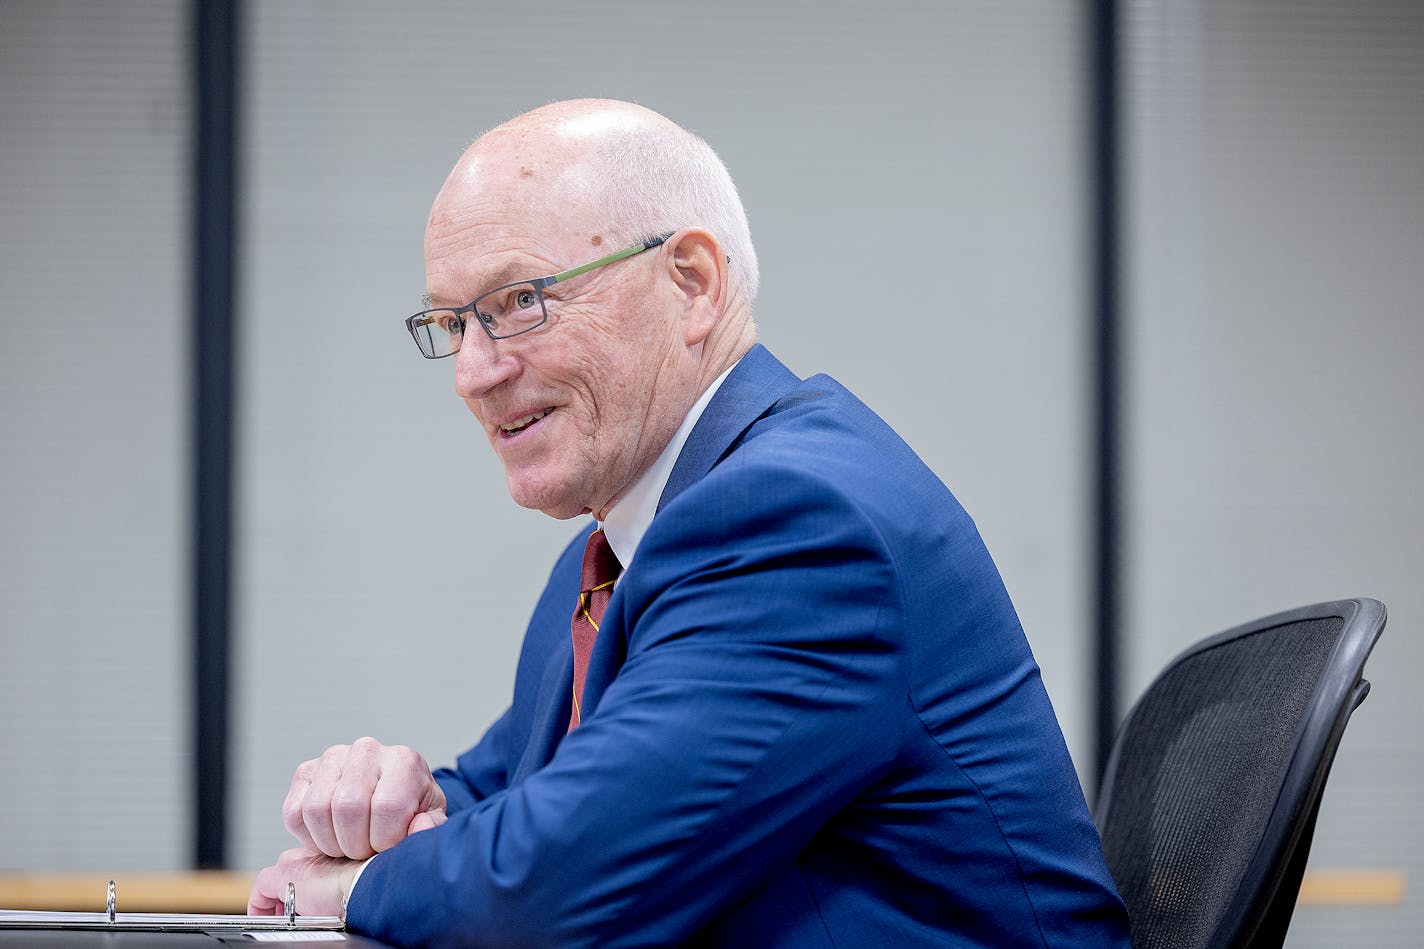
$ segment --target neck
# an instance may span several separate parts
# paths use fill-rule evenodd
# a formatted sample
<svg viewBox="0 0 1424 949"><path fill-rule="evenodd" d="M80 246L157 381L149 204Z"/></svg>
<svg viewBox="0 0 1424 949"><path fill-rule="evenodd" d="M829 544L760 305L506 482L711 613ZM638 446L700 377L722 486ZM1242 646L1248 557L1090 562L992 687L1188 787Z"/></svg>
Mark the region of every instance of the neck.
<svg viewBox="0 0 1424 949"><path fill-rule="evenodd" d="M725 314L704 342L698 373L697 392L702 393L719 376L743 357L756 342L756 329L748 311L744 307Z"/></svg>

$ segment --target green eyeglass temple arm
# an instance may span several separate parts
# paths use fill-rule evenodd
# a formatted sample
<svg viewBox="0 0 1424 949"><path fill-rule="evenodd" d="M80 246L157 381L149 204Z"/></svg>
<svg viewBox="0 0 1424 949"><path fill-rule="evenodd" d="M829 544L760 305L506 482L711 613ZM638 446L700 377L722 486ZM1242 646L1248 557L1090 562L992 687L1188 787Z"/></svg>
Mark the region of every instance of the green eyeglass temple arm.
<svg viewBox="0 0 1424 949"><path fill-rule="evenodd" d="M629 247L625 249L577 267L547 276L519 282L523 284L531 284L540 290L557 283L626 258L663 244L673 234L669 233ZM434 318L414 319L413 325L424 325L434 322ZM469 305L459 308L449 308L458 312L468 309Z"/></svg>
<svg viewBox="0 0 1424 949"><path fill-rule="evenodd" d="M675 232L669 232L588 263L556 274L531 281L540 290L557 283L643 252L665 243ZM730 255L726 259L730 264Z"/></svg>
<svg viewBox="0 0 1424 949"><path fill-rule="evenodd" d="M643 252L664 243L673 234L669 233L632 246L585 264L556 274L531 281L540 289Z"/></svg>
<svg viewBox="0 0 1424 949"><path fill-rule="evenodd" d="M524 284L531 284L539 290L560 282L643 252L663 244L676 232L669 232L585 264L552 275L520 282ZM407 320L407 328L414 332L414 327L431 324L436 319L419 314ZM456 312L462 312L474 304L452 309ZM730 255L726 259L730 264Z"/></svg>

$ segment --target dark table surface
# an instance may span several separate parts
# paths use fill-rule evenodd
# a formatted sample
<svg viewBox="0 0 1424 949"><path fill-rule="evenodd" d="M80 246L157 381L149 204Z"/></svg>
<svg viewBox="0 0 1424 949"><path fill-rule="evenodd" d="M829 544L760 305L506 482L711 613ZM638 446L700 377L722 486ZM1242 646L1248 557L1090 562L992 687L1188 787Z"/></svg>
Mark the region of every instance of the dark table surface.
<svg viewBox="0 0 1424 949"><path fill-rule="evenodd" d="M333 949L391 949L387 944L351 933L323 933L342 938L317 941L259 942L240 932L207 933L203 932L130 932L99 930L27 929L0 929L0 949L117 949L221 949L226 946L241 946L253 949L263 946L286 947L311 946L315 949L326 947Z"/></svg>

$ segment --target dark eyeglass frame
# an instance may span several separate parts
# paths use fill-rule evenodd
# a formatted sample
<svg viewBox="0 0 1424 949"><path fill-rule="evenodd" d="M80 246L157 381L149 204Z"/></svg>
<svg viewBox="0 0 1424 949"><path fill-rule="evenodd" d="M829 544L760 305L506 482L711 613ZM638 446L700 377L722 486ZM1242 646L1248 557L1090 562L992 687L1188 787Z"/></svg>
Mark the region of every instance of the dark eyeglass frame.
<svg viewBox="0 0 1424 949"><path fill-rule="evenodd" d="M490 338L495 340L512 338L543 326L548 320L543 291L547 287L644 252L664 243L677 232L669 232L579 266L550 275L529 280L516 281L487 291L464 306L433 308L419 312L405 320L405 325L424 357L428 359L444 358L458 352L458 347L448 352L436 354L428 350L421 340L422 335L429 335L422 328L439 322L438 315L453 314L462 336L468 320L464 314L475 315L477 322ZM485 319L480 319L479 304L485 299L515 287L531 287L537 296L541 313L539 321L510 333L496 333Z"/></svg>

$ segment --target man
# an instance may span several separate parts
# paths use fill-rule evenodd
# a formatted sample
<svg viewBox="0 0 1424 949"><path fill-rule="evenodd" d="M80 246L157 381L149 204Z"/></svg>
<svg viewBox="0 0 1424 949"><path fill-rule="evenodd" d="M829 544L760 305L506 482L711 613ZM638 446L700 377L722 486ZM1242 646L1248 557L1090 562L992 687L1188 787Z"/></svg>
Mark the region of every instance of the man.
<svg viewBox="0 0 1424 949"><path fill-rule="evenodd" d="M283 818L301 844L256 878L250 910L276 913L292 880L303 914L346 912L351 929L408 945L707 945L712 946L1125 945L1127 926L1054 716L1014 610L971 521L944 486L881 420L828 377L800 380L755 342L756 260L735 186L706 144L657 114L622 102L578 101L545 106L487 133L462 156L435 201L425 237L429 309L407 322L426 356L456 355L456 385L502 461L514 501L560 518L595 516L556 563L525 635L512 706L455 768L432 773L414 752L363 739L298 767Z"/></svg>

